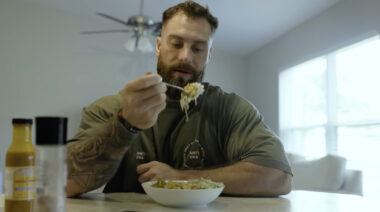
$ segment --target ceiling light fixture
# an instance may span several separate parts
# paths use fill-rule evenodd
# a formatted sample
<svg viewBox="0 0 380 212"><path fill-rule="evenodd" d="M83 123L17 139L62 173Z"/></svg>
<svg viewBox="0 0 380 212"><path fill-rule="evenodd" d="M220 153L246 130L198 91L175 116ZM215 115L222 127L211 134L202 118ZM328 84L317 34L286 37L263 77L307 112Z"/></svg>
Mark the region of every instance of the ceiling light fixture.
<svg viewBox="0 0 380 212"><path fill-rule="evenodd" d="M154 22L154 20L147 16L143 16L143 0L140 0L140 14L135 16L130 17L127 22L106 14L102 13L96 13L103 17L114 21L124 25L128 27L128 29L109 30L95 31L88 31L80 33L82 34L109 33L120 32L124 33L125 32L131 32L133 33L130 37L125 43L124 46L128 51L132 52L151 53L154 49L149 37L152 36L160 36L161 30L161 22Z"/></svg>

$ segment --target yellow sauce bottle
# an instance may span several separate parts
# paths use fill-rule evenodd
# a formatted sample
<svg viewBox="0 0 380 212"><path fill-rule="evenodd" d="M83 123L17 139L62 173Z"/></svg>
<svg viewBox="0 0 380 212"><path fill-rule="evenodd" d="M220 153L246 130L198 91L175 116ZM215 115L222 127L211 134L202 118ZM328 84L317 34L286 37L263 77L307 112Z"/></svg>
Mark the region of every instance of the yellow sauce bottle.
<svg viewBox="0 0 380 212"><path fill-rule="evenodd" d="M12 119L13 129L13 140L6 154L5 175L5 212L33 212L33 204L35 196L35 178L34 174L35 154L35 150L31 140L31 133L32 119Z"/></svg>

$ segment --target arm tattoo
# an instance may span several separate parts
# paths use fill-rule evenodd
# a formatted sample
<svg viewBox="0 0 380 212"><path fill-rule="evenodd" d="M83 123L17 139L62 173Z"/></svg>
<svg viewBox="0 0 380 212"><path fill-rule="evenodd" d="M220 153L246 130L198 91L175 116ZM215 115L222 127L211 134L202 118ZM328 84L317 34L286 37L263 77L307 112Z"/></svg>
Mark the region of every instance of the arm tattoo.
<svg viewBox="0 0 380 212"><path fill-rule="evenodd" d="M117 119L113 119L100 129L93 130L93 133L85 139L78 141L69 143L67 147L67 155L68 179L73 180L86 191L89 191L97 188L109 181L111 177L115 174L120 163L124 155L128 148L128 141L125 140L125 132L121 129L122 127L115 125L119 124Z"/></svg>

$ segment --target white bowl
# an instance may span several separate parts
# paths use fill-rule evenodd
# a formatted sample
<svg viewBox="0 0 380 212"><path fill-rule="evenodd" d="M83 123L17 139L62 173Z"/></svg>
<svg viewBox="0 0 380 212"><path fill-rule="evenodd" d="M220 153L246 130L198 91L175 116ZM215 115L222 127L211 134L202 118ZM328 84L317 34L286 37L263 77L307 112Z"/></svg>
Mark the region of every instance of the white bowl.
<svg viewBox="0 0 380 212"><path fill-rule="evenodd" d="M200 207L205 206L209 203L215 200L221 193L225 186L219 188L207 189L173 189L161 188L151 187L152 184L156 183L156 181L151 181L149 182L142 183L142 187L147 194L149 196L156 202L163 205L173 207ZM179 182L184 182L186 181L173 180Z"/></svg>

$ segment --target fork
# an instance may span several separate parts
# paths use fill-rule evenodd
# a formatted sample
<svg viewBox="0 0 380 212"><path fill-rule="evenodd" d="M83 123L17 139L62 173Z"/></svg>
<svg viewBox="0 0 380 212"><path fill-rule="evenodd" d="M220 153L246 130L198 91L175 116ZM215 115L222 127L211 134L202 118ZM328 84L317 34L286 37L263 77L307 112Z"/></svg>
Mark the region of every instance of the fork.
<svg viewBox="0 0 380 212"><path fill-rule="evenodd" d="M184 88L183 88L179 86L174 85L166 82L163 82L165 85L179 90L184 91Z"/></svg>

